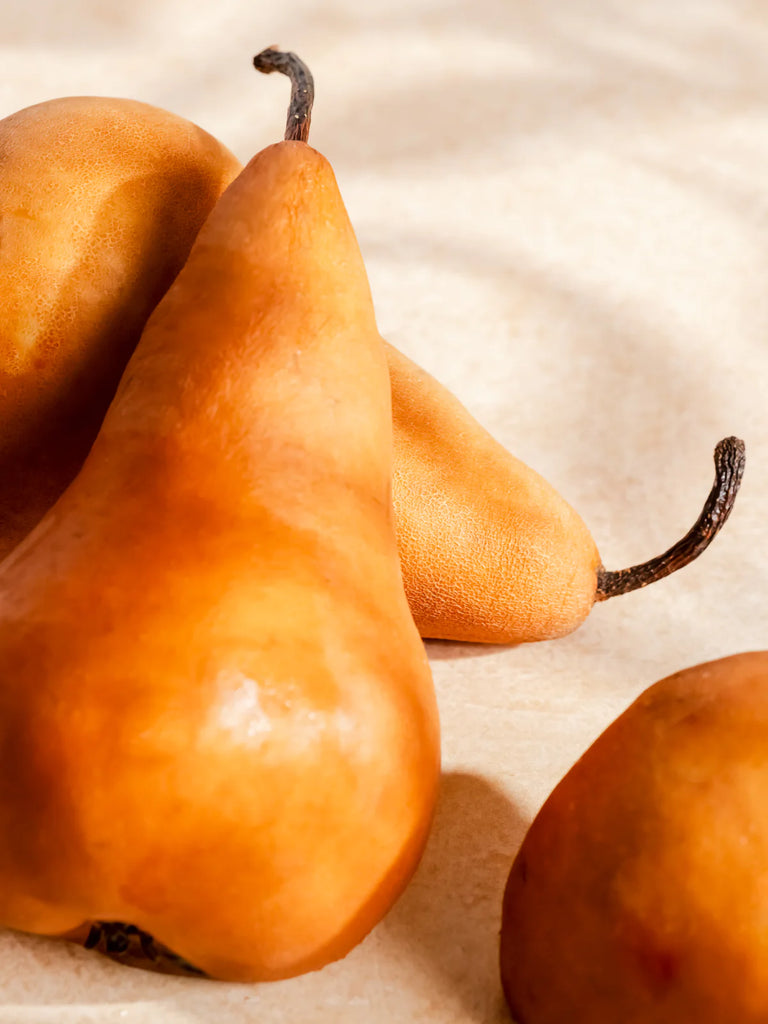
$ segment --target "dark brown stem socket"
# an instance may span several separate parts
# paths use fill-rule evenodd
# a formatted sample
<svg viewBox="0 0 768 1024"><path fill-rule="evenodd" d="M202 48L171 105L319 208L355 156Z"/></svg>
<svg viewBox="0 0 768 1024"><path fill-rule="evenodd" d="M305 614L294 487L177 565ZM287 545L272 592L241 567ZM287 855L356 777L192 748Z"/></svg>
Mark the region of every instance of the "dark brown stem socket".
<svg viewBox="0 0 768 1024"><path fill-rule="evenodd" d="M311 73L304 63L292 52L283 52L274 46L264 50L253 58L254 68L263 73L268 74L276 71L286 75L290 79L292 87L285 134L285 140L307 142L309 133L312 107L314 100L314 83Z"/></svg>
<svg viewBox="0 0 768 1024"><path fill-rule="evenodd" d="M693 561L708 547L726 521L732 509L743 475L745 463L745 447L743 441L735 437L728 437L719 442L715 449L714 456L716 475L715 482L696 522L685 536L664 553L644 563L618 571L598 570L596 601L602 601L646 586L671 574Z"/></svg>
<svg viewBox="0 0 768 1024"><path fill-rule="evenodd" d="M152 936L133 925L122 922L111 922L99 921L92 923L83 943L86 949L94 949L115 960L122 963L168 974L193 975L205 978L204 972L156 941Z"/></svg>

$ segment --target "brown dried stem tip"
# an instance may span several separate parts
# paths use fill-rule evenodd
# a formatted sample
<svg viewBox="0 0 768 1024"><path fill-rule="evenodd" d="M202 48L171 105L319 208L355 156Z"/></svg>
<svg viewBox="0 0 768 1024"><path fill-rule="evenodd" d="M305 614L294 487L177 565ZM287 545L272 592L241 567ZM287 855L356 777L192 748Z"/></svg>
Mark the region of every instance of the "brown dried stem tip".
<svg viewBox="0 0 768 1024"><path fill-rule="evenodd" d="M253 63L255 68L261 72L267 74L277 71L289 77L292 85L285 135L285 140L307 142L309 133L312 106L314 101L314 83L311 73L304 63L292 52L283 52L274 46L264 50L253 58Z"/></svg>
<svg viewBox="0 0 768 1024"><path fill-rule="evenodd" d="M618 571L598 570L596 601L600 601L644 587L667 576L688 564L696 558L708 547L727 519L731 511L742 479L745 462L745 447L743 441L735 437L728 437L719 442L715 449L714 456L716 475L715 482L698 519L689 532L666 552L642 564Z"/></svg>

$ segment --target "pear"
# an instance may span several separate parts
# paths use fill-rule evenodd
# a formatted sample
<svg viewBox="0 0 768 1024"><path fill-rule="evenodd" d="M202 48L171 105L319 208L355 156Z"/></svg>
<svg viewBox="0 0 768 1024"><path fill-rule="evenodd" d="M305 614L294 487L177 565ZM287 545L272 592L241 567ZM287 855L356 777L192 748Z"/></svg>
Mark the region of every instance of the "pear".
<svg viewBox="0 0 768 1024"><path fill-rule="evenodd" d="M768 832L765 809L768 804L768 652L760 651L722 658L681 671L652 685L600 736L559 783L535 818L515 859L504 894L501 934L501 975L506 996L517 1024L763 1024L768 1018Z"/></svg>
<svg viewBox="0 0 768 1024"><path fill-rule="evenodd" d="M362 258L329 163L305 142L307 124L256 155L221 197L195 242L183 268L148 322L80 474L41 522L0 568L0 764L0 924L52 935L77 930L86 921L129 922L199 970L218 978L243 981L289 977L345 955L385 914L414 871L428 834L439 776L439 720L429 667L403 591L391 505L392 431L389 380Z"/></svg>
<svg viewBox="0 0 768 1024"><path fill-rule="evenodd" d="M0 276L3 280L0 314L0 559L35 525L74 476L87 453L147 318L185 261L197 232L223 189L239 170L239 162L221 143L189 121L138 101L97 97L69 97L34 105L0 120Z"/></svg>
<svg viewBox="0 0 768 1024"><path fill-rule="evenodd" d="M391 346L386 347L392 390L395 451L393 497L405 587L412 613L422 636L447 640L513 644L564 637L582 624L595 603L644 587L686 566L705 550L728 519L740 486L745 464L745 443L736 437L725 438L715 447L715 481L692 528L664 553L627 569L607 571L584 520L550 483L498 443L442 384Z"/></svg>

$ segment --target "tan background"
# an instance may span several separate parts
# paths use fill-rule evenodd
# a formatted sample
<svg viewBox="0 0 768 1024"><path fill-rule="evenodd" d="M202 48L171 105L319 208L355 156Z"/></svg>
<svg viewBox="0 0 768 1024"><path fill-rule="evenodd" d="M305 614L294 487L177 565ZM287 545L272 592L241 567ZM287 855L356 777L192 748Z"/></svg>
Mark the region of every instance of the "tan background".
<svg viewBox="0 0 768 1024"><path fill-rule="evenodd" d="M735 432L747 441L748 467L740 499L728 528L699 563L655 587L598 607L581 630L565 640L513 650L439 644L428 645L442 714L445 777L434 832L420 871L394 911L348 959L311 976L273 985L239 986L148 975L54 942L0 932L0 1022L205 1024L383 1021L505 1022L496 966L500 898L506 874L529 821L555 782L609 721L653 680L697 661L768 645L768 55L768 2L735 0L229 0L192 4L185 0L5 0L0 15L0 116L58 94L104 94L136 97L184 114L224 140L243 159L281 135L287 96L285 80L258 76L249 65L254 52L273 42L295 50L311 65L318 86L312 141L333 163L369 268L381 331L450 386L497 437L557 486L589 523L608 568L619 568L657 553L689 528L712 481L711 449L720 437Z"/></svg>

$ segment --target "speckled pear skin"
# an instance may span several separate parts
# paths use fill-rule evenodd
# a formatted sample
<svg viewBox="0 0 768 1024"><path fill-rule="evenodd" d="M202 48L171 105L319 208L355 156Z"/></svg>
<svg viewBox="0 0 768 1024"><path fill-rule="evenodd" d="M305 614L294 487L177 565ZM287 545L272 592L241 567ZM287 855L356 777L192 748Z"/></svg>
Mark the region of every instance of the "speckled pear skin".
<svg viewBox="0 0 768 1024"><path fill-rule="evenodd" d="M212 978L246 981L292 976L343 956L379 921L405 887L422 854L431 822L440 771L439 722L429 665L403 591L391 505L392 426L389 378L362 259L329 163L303 142L284 142L260 152L225 192L202 229L181 272L150 318L83 468L55 506L0 567L0 800L0 924L49 935L71 932L87 921L128 922Z"/></svg>
<svg viewBox="0 0 768 1024"><path fill-rule="evenodd" d="M392 388L395 456L393 496L405 587L412 613L422 636L452 640L513 644L557 638L577 629L594 605L600 556L584 521L550 484L496 441L445 387L389 344L386 348Z"/></svg>
<svg viewBox="0 0 768 1024"><path fill-rule="evenodd" d="M179 271L202 224L223 189L238 172L240 164L222 144L191 122L155 107L132 100L95 97L67 97L23 109L0 121L0 386L0 559L31 529L74 476L85 457L146 320Z"/></svg>

